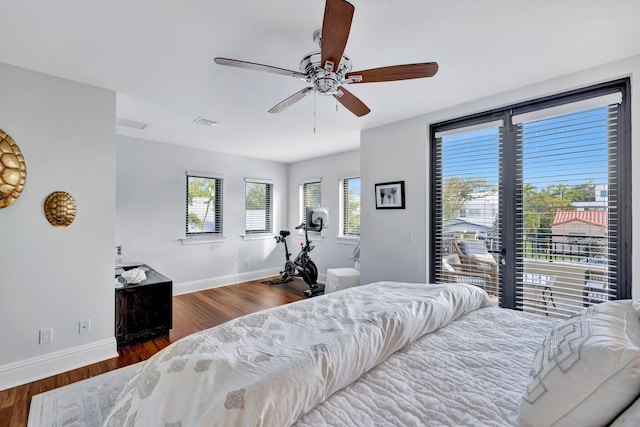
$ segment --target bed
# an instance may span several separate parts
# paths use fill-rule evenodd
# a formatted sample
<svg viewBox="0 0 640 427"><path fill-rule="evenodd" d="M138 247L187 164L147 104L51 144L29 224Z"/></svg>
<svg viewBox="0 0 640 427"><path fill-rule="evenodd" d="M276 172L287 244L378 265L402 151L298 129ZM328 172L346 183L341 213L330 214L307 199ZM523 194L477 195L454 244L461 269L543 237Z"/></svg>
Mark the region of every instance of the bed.
<svg viewBox="0 0 640 427"><path fill-rule="evenodd" d="M616 426L638 425L638 396L640 392L640 325L637 308L631 301L615 301L597 305L566 321L495 307L484 291L472 285L377 282L251 314L180 340L153 356L129 378L106 420L105 426L212 426L431 426L604 425L614 422Z"/></svg>

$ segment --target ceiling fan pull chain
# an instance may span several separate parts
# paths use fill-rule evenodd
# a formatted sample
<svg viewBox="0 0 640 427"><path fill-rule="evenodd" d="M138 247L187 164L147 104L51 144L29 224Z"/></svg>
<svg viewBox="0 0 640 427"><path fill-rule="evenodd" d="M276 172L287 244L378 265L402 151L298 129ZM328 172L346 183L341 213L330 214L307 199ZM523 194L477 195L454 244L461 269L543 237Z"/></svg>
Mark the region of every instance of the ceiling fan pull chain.
<svg viewBox="0 0 640 427"><path fill-rule="evenodd" d="M314 94L313 111L313 130L314 136L316 133L316 100L317 98L316 93L314 90Z"/></svg>

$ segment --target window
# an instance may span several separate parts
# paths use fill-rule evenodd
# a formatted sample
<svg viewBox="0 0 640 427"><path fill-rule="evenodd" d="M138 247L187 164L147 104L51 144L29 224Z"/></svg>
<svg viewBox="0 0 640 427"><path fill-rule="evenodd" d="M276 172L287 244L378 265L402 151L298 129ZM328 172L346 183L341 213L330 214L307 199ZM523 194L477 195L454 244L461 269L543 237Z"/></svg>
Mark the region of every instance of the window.
<svg viewBox="0 0 640 427"><path fill-rule="evenodd" d="M360 236L360 198L361 192L360 179L358 176L353 178L345 178L341 180L340 192L341 210L341 228L340 233L344 236Z"/></svg>
<svg viewBox="0 0 640 427"><path fill-rule="evenodd" d="M314 180L305 182L300 185L300 190L301 210L300 214L301 222L306 224L306 208L312 208L321 207L322 197L322 185L321 180Z"/></svg>
<svg viewBox="0 0 640 427"><path fill-rule="evenodd" d="M188 172L186 183L186 196L187 200L186 215L186 234L191 236L202 234L222 234L222 178L212 176L208 174L193 172Z"/></svg>
<svg viewBox="0 0 640 427"><path fill-rule="evenodd" d="M438 169L432 181L435 188L432 193L435 198L435 208L432 212L435 227L434 252L440 262L434 281L470 283L481 287L496 299L500 298L500 281L497 260L501 245L501 219L499 207L500 181L500 152L502 141L502 121L493 121L455 128L449 131L441 131L436 134L436 160Z"/></svg>
<svg viewBox="0 0 640 427"><path fill-rule="evenodd" d="M252 180L245 180L245 230L247 234L256 233L272 233L272 184L265 182L256 182Z"/></svg>
<svg viewBox="0 0 640 427"><path fill-rule="evenodd" d="M624 79L432 126L432 173L431 210L432 216L431 281L469 281L492 289L501 306L549 316L565 317L607 299L631 298L631 219L630 156L631 144L627 125L630 121L629 80ZM482 254L469 258L459 250L464 240L482 241ZM469 213L482 205L478 215Z"/></svg>

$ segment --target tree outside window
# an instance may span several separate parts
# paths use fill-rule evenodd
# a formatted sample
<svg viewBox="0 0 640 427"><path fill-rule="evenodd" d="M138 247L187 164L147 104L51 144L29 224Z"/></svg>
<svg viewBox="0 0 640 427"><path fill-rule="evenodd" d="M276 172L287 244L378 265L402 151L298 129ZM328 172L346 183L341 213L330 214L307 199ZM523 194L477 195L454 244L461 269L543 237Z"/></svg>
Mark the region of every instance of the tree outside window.
<svg viewBox="0 0 640 427"><path fill-rule="evenodd" d="M187 175L187 191L186 234L189 235L211 233L222 233L222 179L206 177Z"/></svg>
<svg viewBox="0 0 640 427"><path fill-rule="evenodd" d="M358 176L353 178L346 178L342 180L341 191L342 207L341 205L342 217L342 235L347 236L360 236L360 196L361 190L360 179Z"/></svg>
<svg viewBox="0 0 640 427"><path fill-rule="evenodd" d="M245 215L246 233L268 233L272 232L272 184L268 183L254 182L245 182Z"/></svg>

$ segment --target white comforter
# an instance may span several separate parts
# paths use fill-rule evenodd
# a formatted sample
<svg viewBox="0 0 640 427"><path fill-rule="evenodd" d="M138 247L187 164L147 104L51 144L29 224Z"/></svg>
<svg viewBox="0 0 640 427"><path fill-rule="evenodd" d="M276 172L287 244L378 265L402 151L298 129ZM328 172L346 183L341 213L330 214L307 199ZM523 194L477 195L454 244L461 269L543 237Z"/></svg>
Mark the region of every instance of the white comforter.
<svg viewBox="0 0 640 427"><path fill-rule="evenodd" d="M519 426L517 416L521 398L526 385L534 354L548 332L559 320L532 314L493 307L475 311L466 315L444 327L417 340L412 344L392 355L357 381L338 392L296 422L295 427L330 426L334 427L373 426L413 427L418 426Z"/></svg>
<svg viewBox="0 0 640 427"><path fill-rule="evenodd" d="M288 426L339 390L348 385L385 360L391 354L429 333L478 308L492 306L484 291L469 285L434 285L379 282L245 316L178 341L147 361L141 371L131 378L120 396L105 425L112 426L136 425L143 426ZM345 418L344 425L355 425Z"/></svg>

